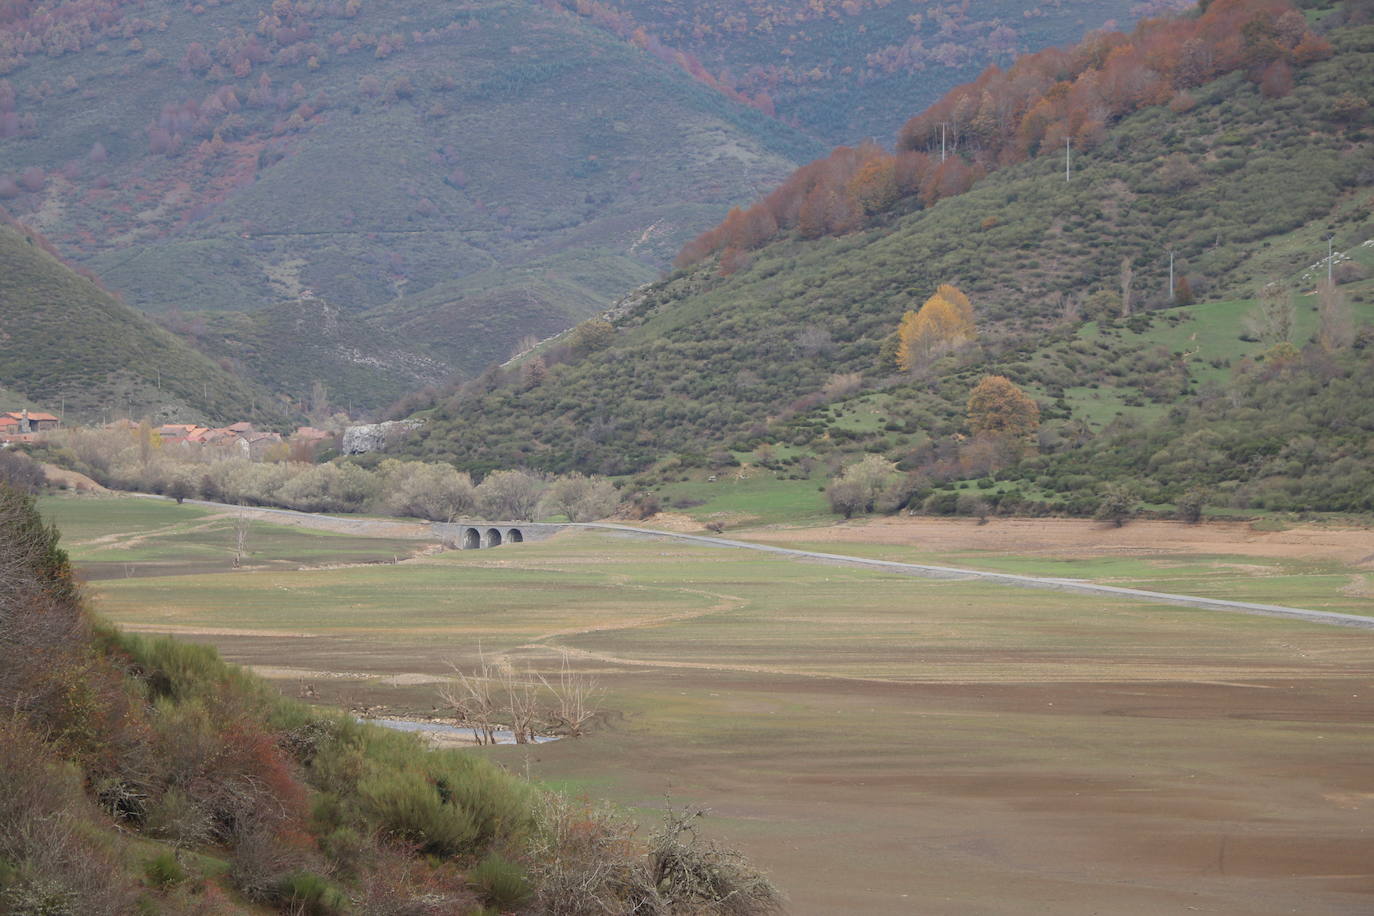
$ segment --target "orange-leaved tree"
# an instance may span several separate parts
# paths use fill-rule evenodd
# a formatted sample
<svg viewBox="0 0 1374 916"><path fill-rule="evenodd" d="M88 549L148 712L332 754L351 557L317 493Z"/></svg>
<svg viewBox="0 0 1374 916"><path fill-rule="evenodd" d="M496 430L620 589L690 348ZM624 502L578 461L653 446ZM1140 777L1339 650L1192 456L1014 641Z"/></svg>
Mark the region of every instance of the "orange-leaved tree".
<svg viewBox="0 0 1374 916"><path fill-rule="evenodd" d="M898 329L898 364L904 371L914 371L923 368L941 356L972 343L977 338L972 307L966 295L950 284L942 284L918 311L907 311Z"/></svg>
<svg viewBox="0 0 1374 916"><path fill-rule="evenodd" d="M1037 431L1040 417L1039 406L1014 383L1001 375L989 375L983 377L971 392L967 406L969 427L975 436L1017 440L1027 439Z"/></svg>

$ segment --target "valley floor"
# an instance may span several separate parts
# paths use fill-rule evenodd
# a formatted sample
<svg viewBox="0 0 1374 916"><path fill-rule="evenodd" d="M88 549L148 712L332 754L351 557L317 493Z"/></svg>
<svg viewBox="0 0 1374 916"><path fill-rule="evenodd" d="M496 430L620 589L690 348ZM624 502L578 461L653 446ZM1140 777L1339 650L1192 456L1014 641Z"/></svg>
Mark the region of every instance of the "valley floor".
<svg viewBox="0 0 1374 916"><path fill-rule="evenodd" d="M402 543L257 525L254 568L231 572L210 510L130 499L48 500L78 564L131 572L91 583L99 610L119 623L214 643L231 660L255 666L289 692L394 713L434 712L437 681L483 652L500 662L554 673L565 657L604 685L608 725L588 738L486 751L516 770L575 792L612 797L651 819L666 798L712 809L706 828L745 849L790 893L792 913L1153 914L1170 912L1356 914L1374 907L1374 770L1369 764L1374 636L1367 631L957 580L928 580L699 545L586 531L494 551L400 552ZM886 520L818 528L729 532L729 536L884 558L969 566L1374 615L1368 586L1374 543L1369 532L1305 526L1266 532L1239 525L1136 523L1117 530L1086 522ZM335 542L354 562L323 563ZM200 550L179 573L177 552Z"/></svg>

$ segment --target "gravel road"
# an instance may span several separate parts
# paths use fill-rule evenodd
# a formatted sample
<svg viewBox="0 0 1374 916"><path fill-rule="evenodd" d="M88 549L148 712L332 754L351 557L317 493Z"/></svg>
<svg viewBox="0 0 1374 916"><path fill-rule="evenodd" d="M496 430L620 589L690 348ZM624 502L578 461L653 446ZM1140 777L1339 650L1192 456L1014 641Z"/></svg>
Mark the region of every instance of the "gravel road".
<svg viewBox="0 0 1374 916"><path fill-rule="evenodd" d="M1055 579L941 566L873 559L766 545L719 537L681 533L609 523L577 523L549 527L608 531L640 536L674 539L718 547L752 550L810 561L876 569L926 578L947 579L976 579L1013 587L1032 588L1170 604L1196 608L1284 618L1316 623L1374 630L1374 618L1342 613L1151 591L1097 584L1076 580ZM439 525L424 522L405 522L380 519L338 517L270 508L245 508L198 500L186 500L189 503L295 522L309 527L358 534L374 533L378 536L442 538Z"/></svg>

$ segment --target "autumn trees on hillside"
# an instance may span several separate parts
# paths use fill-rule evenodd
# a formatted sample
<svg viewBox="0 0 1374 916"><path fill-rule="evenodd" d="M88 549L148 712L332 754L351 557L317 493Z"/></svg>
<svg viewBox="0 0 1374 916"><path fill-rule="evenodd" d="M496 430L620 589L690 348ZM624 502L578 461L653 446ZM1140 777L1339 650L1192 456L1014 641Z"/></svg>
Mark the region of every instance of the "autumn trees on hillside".
<svg viewBox="0 0 1374 916"><path fill-rule="evenodd" d="M974 342L976 335L972 306L966 295L950 284L942 284L918 311L909 311L904 315L897 332L898 343L896 356L899 367L904 371L913 372L929 365L941 356Z"/></svg>
<svg viewBox="0 0 1374 916"><path fill-rule="evenodd" d="M968 426L974 437L987 437L1024 442L1034 435L1039 427L1040 412L1037 403L1006 377L999 375L987 375L973 388L968 400Z"/></svg>
<svg viewBox="0 0 1374 916"><path fill-rule="evenodd" d="M1192 88L1231 72L1242 71L1268 98L1280 97L1292 90L1294 69L1331 55L1331 45L1309 30L1305 19L1287 0L1214 0L1199 13L1142 20L1130 34L1098 31L1072 49L1052 48L1021 57L1006 70L991 65L974 81L954 89L903 126L893 155L872 143L836 149L828 156L797 169L779 188L748 209L734 209L724 223L688 242L675 261L682 268L719 252L734 267L744 262L741 254L789 231L808 239L851 232L904 200L926 207L967 190L990 171L1050 151L1092 148L1102 141L1108 124L1140 109L1173 102Z"/></svg>

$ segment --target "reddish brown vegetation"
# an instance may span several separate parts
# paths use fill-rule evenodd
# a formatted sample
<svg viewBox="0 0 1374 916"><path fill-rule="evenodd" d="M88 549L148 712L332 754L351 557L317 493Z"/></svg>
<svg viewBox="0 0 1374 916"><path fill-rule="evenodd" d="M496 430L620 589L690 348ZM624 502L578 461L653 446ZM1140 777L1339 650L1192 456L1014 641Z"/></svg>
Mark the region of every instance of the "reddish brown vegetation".
<svg viewBox="0 0 1374 916"><path fill-rule="evenodd" d="M1287 0L1216 0L1200 15L1145 19L1131 33L1097 32L1072 49L1053 48L1019 58L1008 70L990 66L977 80L956 88L902 127L894 156L871 144L856 148L842 147L796 171L783 185L747 210L734 209L723 224L697 237L682 250L675 263L681 268L724 250L738 264L741 252L763 245L781 231L793 230L806 239L852 231L905 197L927 208L941 199L963 193L988 172L1070 144L1087 150L1101 142L1108 124L1141 108L1168 103L1177 112L1192 106L1186 91L1232 71L1243 71L1271 98L1291 92L1294 68L1331 55L1331 46L1308 30L1304 19Z"/></svg>

